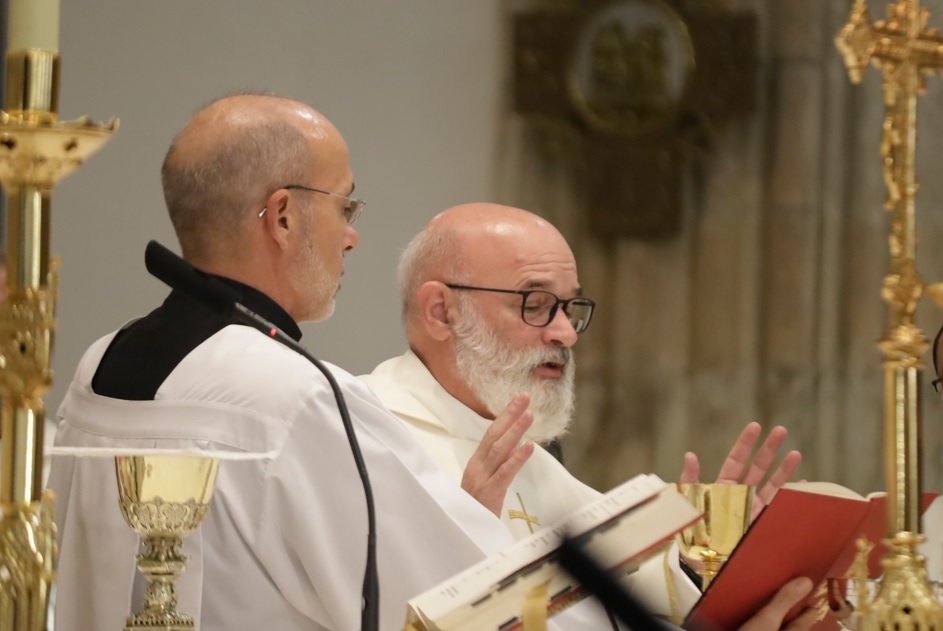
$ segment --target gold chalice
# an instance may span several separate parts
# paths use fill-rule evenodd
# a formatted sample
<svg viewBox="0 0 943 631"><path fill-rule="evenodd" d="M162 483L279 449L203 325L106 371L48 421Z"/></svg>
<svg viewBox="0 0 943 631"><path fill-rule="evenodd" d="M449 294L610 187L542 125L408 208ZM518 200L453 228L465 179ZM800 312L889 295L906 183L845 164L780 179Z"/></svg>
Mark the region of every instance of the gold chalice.
<svg viewBox="0 0 943 631"><path fill-rule="evenodd" d="M734 549L750 523L753 487L739 484L678 484L679 490L696 508L704 513L704 518L677 534L677 539L680 551L687 557L701 563L698 573L703 579L702 590L706 589Z"/></svg>
<svg viewBox="0 0 943 631"><path fill-rule="evenodd" d="M196 628L192 617L176 611L177 600L174 581L185 569L186 557L180 554L181 539L198 527L208 510L219 464L219 459L173 455L117 456L115 460L121 512L129 526L144 539L145 553L137 555L138 568L148 581L143 610L128 617L124 631L150 630L173 631L191 631Z"/></svg>

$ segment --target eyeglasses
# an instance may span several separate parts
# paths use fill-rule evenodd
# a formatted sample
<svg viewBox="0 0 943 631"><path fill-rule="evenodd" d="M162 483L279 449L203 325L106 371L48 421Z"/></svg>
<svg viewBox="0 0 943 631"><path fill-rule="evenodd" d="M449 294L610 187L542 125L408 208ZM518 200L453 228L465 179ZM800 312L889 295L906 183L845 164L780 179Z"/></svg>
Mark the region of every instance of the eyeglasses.
<svg viewBox="0 0 943 631"><path fill-rule="evenodd" d="M561 299L551 292L540 290L512 290L477 287L446 283L446 286L452 289L482 291L511 294L516 294L522 296L521 314L522 319L526 324L536 327L545 327L552 322L557 312L558 307L562 307L563 311L576 333L583 333L589 326L595 306L595 301L584 297L576 297L568 299Z"/></svg>
<svg viewBox="0 0 943 631"><path fill-rule="evenodd" d="M299 185L290 184L280 188L287 190L301 190L318 193L341 198L347 200L348 205L344 207L343 212L345 218L348 224L353 224L360 216L366 204L364 200L354 198L336 193ZM263 217L267 210L267 206L259 212L258 217Z"/></svg>

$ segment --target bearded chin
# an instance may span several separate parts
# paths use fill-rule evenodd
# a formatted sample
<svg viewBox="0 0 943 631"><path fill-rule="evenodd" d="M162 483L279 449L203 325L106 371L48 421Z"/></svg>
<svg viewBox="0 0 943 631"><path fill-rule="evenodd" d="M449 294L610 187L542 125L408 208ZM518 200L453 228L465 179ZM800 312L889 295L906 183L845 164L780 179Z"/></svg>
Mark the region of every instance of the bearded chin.
<svg viewBox="0 0 943 631"><path fill-rule="evenodd" d="M563 375L556 381L541 380L531 376L531 401L530 408L534 414L534 422L525 436L539 443L545 443L562 437L568 431L574 411L574 395L573 388L575 363L571 355L564 368Z"/></svg>
<svg viewBox="0 0 943 631"><path fill-rule="evenodd" d="M534 415L534 422L524 437L539 443L549 442L564 435L571 421L574 408L574 375L575 363L569 349L548 349L544 348L519 350L511 349L492 333L477 314L465 310L462 320L454 327L456 360L459 374L490 413L497 417L517 393L525 391L531 394L530 408ZM541 379L534 376L533 368L547 362L565 362L562 375L557 379Z"/></svg>

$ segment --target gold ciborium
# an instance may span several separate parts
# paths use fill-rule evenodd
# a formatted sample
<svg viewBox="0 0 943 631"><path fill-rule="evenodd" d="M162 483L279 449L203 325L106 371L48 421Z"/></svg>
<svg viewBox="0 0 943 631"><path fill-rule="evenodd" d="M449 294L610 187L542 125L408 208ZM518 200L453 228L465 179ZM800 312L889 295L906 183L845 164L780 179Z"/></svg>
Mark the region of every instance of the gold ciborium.
<svg viewBox="0 0 943 631"><path fill-rule="evenodd" d="M219 465L219 459L172 455L119 456L115 458L121 512L129 526L143 538L145 552L137 556L138 567L148 582L143 609L128 617L124 631L146 630L185 631L196 629L193 618L176 610L177 600L174 580L185 570L186 558L180 552L183 538L197 528L207 513Z"/></svg>
<svg viewBox="0 0 943 631"><path fill-rule="evenodd" d="M721 565L730 555L749 525L754 487L737 484L678 484L679 491L700 511L704 513L704 518L677 534L677 541L682 554L700 564L697 570L703 581L702 589L706 590L710 583L717 574Z"/></svg>

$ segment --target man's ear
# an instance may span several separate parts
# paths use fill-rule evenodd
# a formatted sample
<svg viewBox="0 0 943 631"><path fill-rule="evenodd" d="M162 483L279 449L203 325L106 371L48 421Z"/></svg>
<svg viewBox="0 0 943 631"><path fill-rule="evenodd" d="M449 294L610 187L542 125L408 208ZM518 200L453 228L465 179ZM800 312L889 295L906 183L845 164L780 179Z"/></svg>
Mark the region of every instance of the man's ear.
<svg viewBox="0 0 943 631"><path fill-rule="evenodd" d="M416 298L416 303L419 323L429 336L438 341L444 341L452 335L451 326L457 315L458 306L455 302L453 293L445 284L438 281L428 281L420 286Z"/></svg>
<svg viewBox="0 0 943 631"><path fill-rule="evenodd" d="M265 232L275 243L279 249L287 249L289 242L289 233L296 228L296 219L293 208L289 203L290 195L286 189L279 189L270 196L267 201L260 219L263 223Z"/></svg>

